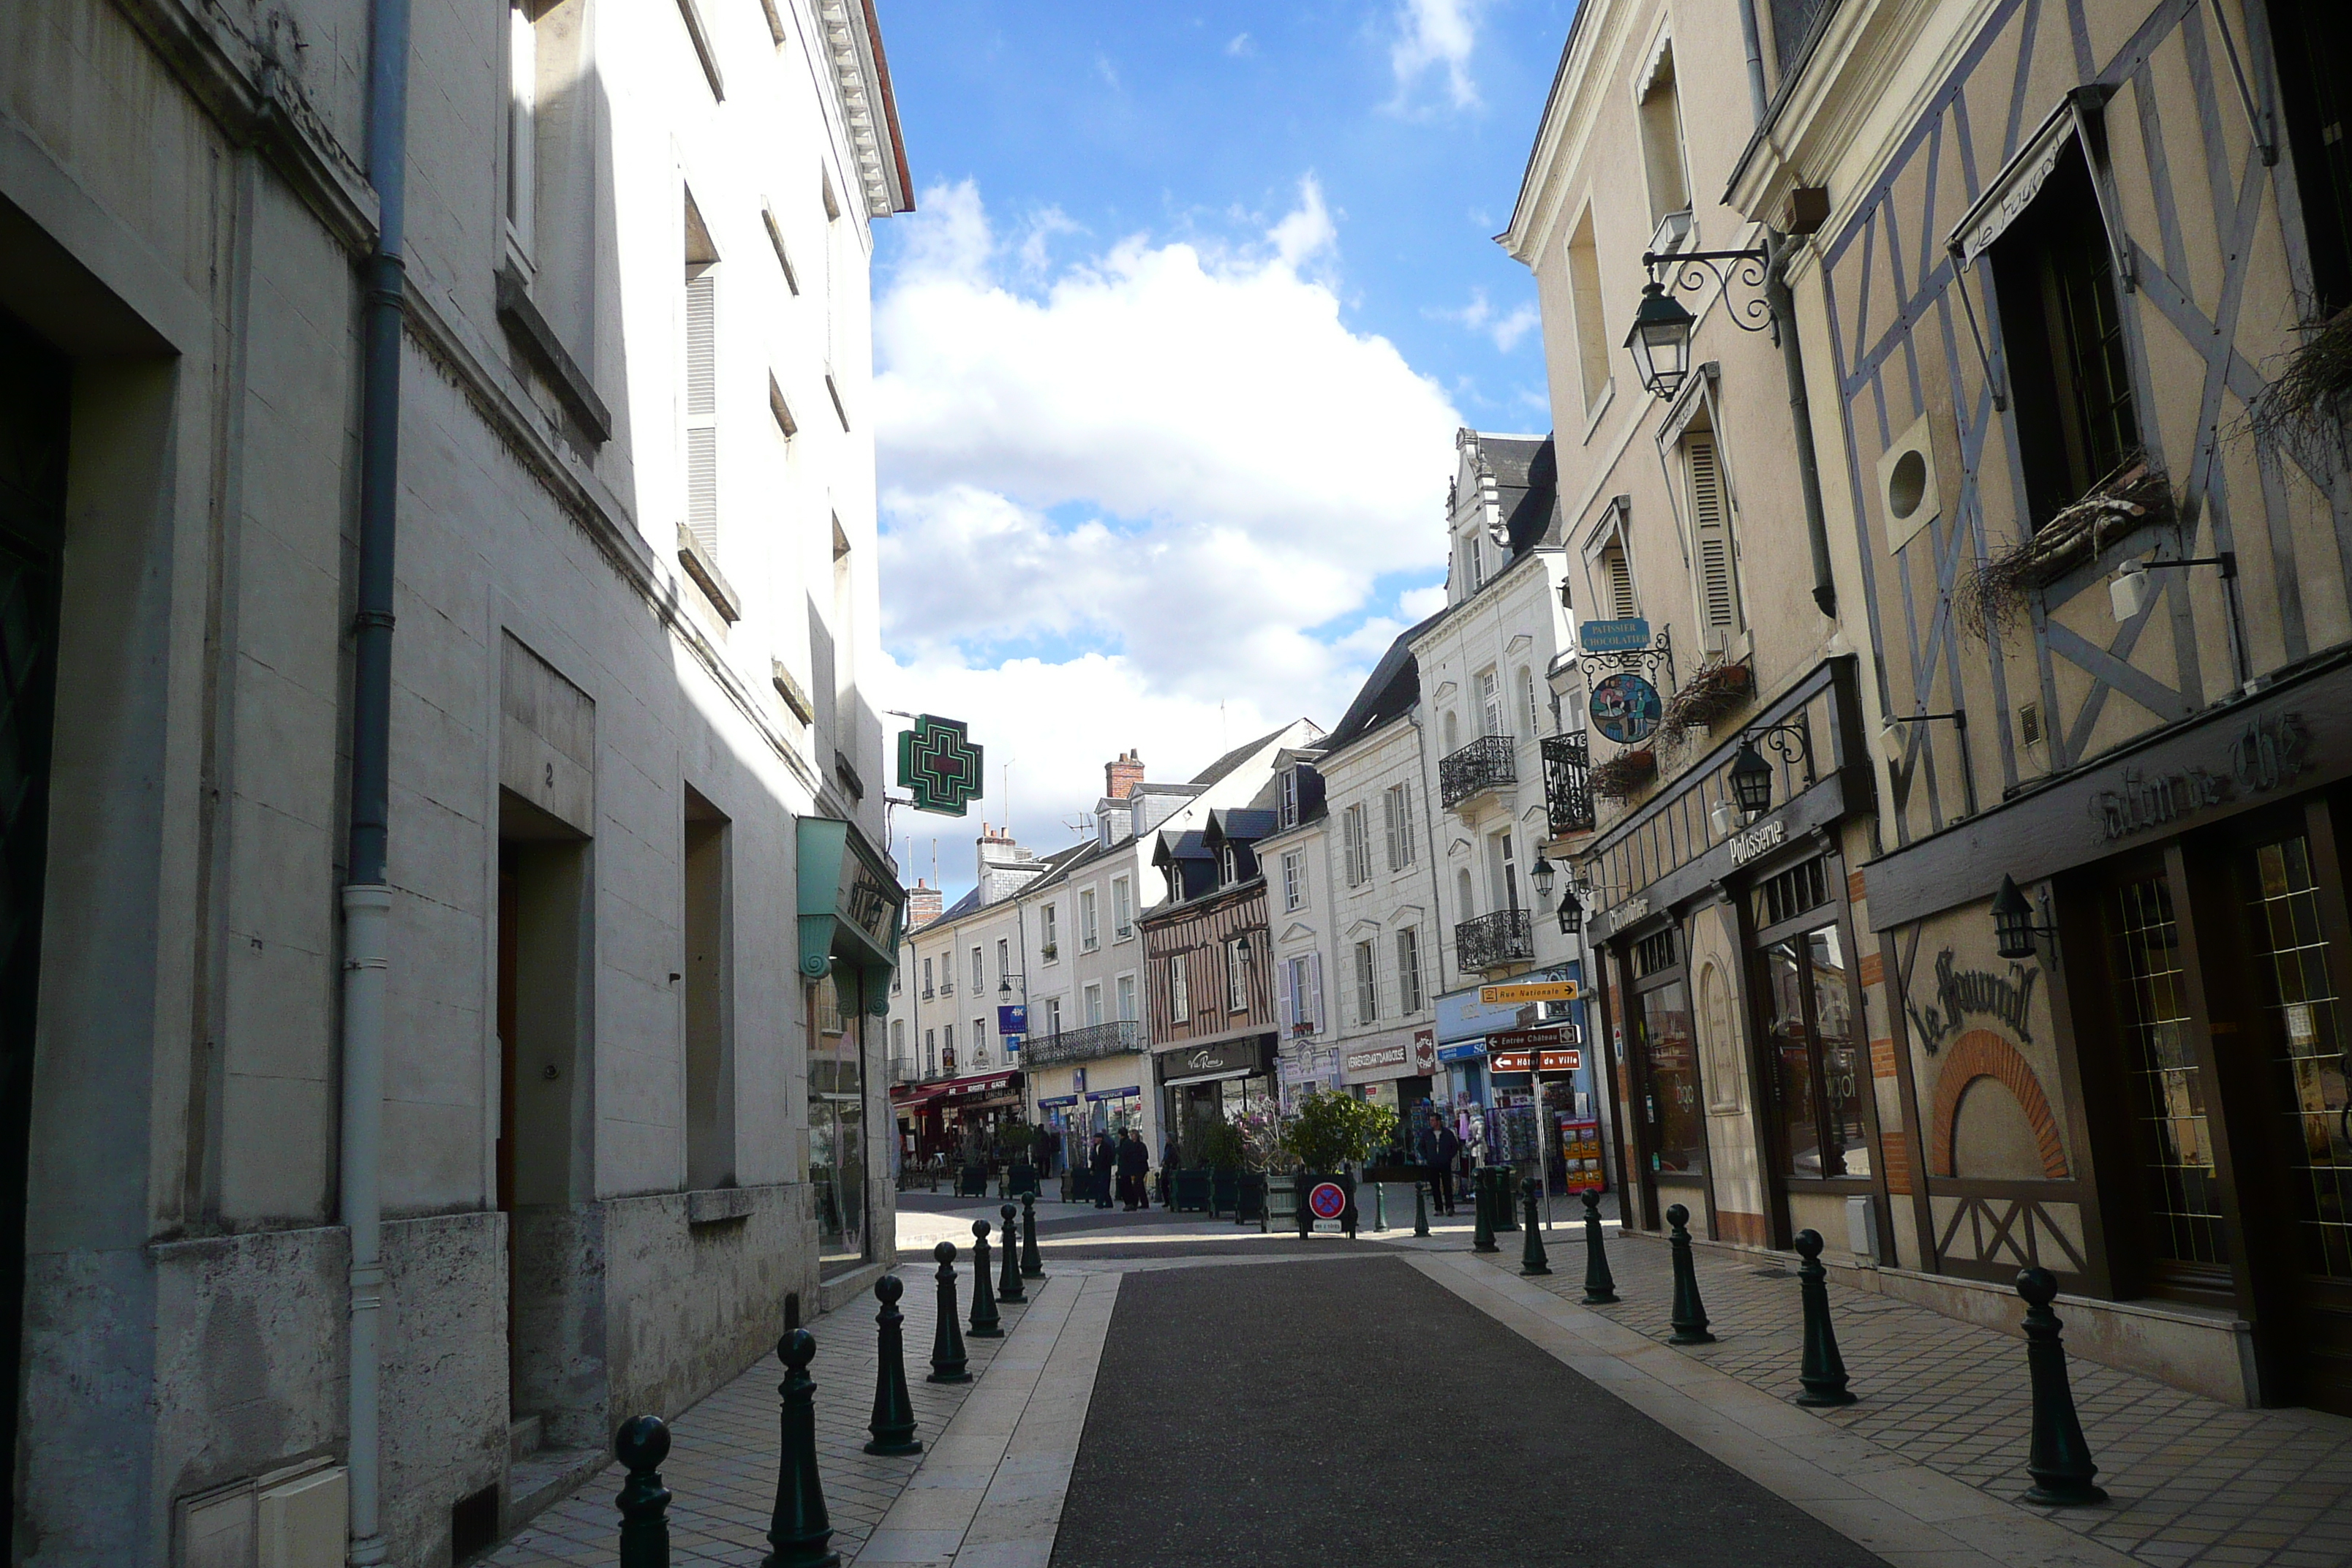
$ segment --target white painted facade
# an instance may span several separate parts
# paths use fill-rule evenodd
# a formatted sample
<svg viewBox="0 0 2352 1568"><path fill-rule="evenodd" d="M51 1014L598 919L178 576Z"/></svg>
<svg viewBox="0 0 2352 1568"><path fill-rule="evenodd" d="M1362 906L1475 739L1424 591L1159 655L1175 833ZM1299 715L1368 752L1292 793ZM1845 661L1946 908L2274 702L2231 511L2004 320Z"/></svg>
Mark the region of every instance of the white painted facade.
<svg viewBox="0 0 2352 1568"><path fill-rule="evenodd" d="M848 1266L820 1286L821 1214L854 1204L856 1240L891 1231L878 1037L796 975L800 826L827 817L883 844L881 729L859 680L878 661L867 302L871 220L909 205L877 31L864 1L629 6L562 0L533 11L416 6L406 73L406 330L402 339L388 878L394 886L383 1100L383 1561L445 1563L469 1530L503 1531L601 1465L618 1417L682 1408L770 1350L793 1296L808 1313L872 1272ZM48 1564L163 1565L190 1528L249 1529L257 1476L349 1461L349 1239L341 1202L338 900L346 831L362 286L381 204L364 176L367 8L338 0L289 0L268 16L174 0L31 0L0 67L0 297L13 379L49 353L70 369L49 843L27 1163L38 1192L25 1245L25 1333L13 1534ZM811 1052L828 1057L825 1130L811 1139Z"/></svg>

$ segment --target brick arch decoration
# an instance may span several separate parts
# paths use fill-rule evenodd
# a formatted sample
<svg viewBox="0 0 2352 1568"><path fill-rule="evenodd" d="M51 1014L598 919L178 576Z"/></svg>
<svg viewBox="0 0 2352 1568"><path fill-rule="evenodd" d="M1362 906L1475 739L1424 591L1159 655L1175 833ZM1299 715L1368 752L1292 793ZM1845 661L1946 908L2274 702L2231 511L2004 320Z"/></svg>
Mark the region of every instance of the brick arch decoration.
<svg viewBox="0 0 2352 1568"><path fill-rule="evenodd" d="M2034 1134L2045 1178L2065 1181L2070 1173L2055 1120L2037 1075L2011 1041L1990 1030L1973 1029L1962 1034L1947 1053L1937 1083L1931 1121L1931 1169L1937 1177L1955 1178L1953 1146L1958 1109L1968 1088L1979 1078L1993 1078L2011 1092L2024 1113Z"/></svg>

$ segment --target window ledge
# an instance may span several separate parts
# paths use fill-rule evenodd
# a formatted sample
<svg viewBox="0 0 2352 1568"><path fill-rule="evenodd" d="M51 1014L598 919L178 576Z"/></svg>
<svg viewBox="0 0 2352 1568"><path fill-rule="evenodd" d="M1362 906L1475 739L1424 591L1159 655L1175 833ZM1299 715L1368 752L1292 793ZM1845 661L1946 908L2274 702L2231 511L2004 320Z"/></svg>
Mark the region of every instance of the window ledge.
<svg viewBox="0 0 2352 1568"><path fill-rule="evenodd" d="M753 1207L751 1194L743 1188L720 1188L689 1191L687 1194L687 1217L690 1228L748 1219Z"/></svg>
<svg viewBox="0 0 2352 1568"><path fill-rule="evenodd" d="M1582 443L1589 444L1602 419L1612 405L1615 394L1614 379L1612 374L1607 381L1587 414L1582 438Z"/></svg>
<svg viewBox="0 0 2352 1568"><path fill-rule="evenodd" d="M772 658L772 682L790 711L804 725L813 724L814 716L813 702L806 690L782 660Z"/></svg>
<svg viewBox="0 0 2352 1568"><path fill-rule="evenodd" d="M497 316L516 345L550 384L568 412L594 443L600 446L611 440L612 416L586 375L567 351L532 300L520 275L510 265L500 268L496 278Z"/></svg>
<svg viewBox="0 0 2352 1568"><path fill-rule="evenodd" d="M686 524L680 522L677 526L677 556L682 566L729 623L740 621L741 613L740 597L719 572L717 564L705 552Z"/></svg>

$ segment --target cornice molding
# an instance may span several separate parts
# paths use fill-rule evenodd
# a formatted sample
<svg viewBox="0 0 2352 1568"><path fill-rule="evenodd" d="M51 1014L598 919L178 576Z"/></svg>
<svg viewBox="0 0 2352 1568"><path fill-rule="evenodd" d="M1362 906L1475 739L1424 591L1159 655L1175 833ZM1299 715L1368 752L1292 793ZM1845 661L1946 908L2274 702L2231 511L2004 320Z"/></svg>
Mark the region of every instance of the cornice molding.
<svg viewBox="0 0 2352 1568"><path fill-rule="evenodd" d="M911 182L872 0L816 0L820 38L825 52L854 164L869 217L880 217L914 210Z"/></svg>

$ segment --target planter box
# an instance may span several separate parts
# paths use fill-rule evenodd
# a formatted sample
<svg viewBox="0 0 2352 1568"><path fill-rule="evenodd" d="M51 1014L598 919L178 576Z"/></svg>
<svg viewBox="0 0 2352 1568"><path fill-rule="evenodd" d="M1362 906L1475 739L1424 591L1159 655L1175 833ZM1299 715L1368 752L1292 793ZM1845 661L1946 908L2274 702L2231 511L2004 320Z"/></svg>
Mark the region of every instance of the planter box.
<svg viewBox="0 0 2352 1568"><path fill-rule="evenodd" d="M1267 1216L1267 1200L1269 1178L1261 1173L1243 1172L1238 1176L1235 1187L1234 1223L1239 1224L1255 1221L1264 1224Z"/></svg>
<svg viewBox="0 0 2352 1568"><path fill-rule="evenodd" d="M967 1164L961 1169L956 1195L971 1197L986 1197L988 1178L985 1165Z"/></svg>
<svg viewBox="0 0 2352 1568"><path fill-rule="evenodd" d="M1210 1212L1212 1191L1210 1172L1203 1170L1179 1170L1174 1173L1170 1207L1178 1212Z"/></svg>
<svg viewBox="0 0 2352 1568"><path fill-rule="evenodd" d="M1297 1177L1293 1175L1270 1175L1265 1178L1266 1217L1270 1223L1296 1224L1299 1196Z"/></svg>
<svg viewBox="0 0 2352 1568"><path fill-rule="evenodd" d="M1239 1172L1229 1169L1220 1169L1213 1172L1212 1184L1211 1212L1214 1215L1233 1212L1237 1208Z"/></svg>
<svg viewBox="0 0 2352 1568"><path fill-rule="evenodd" d="M1016 1198L1024 1194L1041 1195L1038 1172L1034 1166L1025 1162L1015 1162L1009 1168L1007 1185L1008 1195Z"/></svg>

